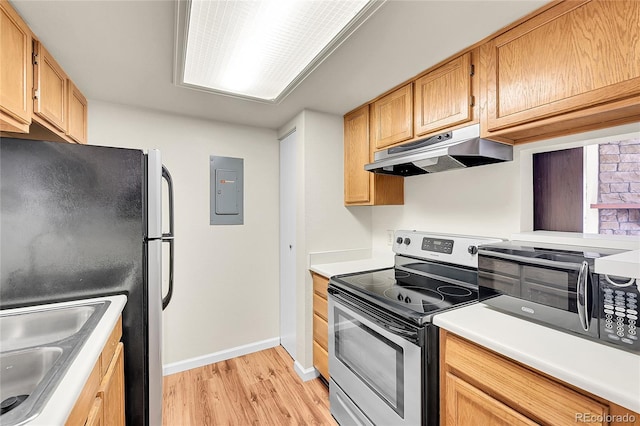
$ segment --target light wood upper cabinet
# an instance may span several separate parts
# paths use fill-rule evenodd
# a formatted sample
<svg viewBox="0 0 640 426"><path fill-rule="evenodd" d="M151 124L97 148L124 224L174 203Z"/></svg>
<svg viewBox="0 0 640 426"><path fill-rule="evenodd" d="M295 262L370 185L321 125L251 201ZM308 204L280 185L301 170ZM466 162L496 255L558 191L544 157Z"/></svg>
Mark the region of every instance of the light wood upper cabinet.
<svg viewBox="0 0 640 426"><path fill-rule="evenodd" d="M487 113L485 131L493 132L520 126L521 132L505 136L516 141L534 137L545 132L541 127L552 125L548 131L557 133L563 129L567 133L605 126L600 123L618 120L637 121L640 99L640 1L563 1L493 39L484 48ZM532 130L533 122L538 120L540 124ZM564 118L566 125L557 124Z"/></svg>
<svg viewBox="0 0 640 426"><path fill-rule="evenodd" d="M34 113L44 119L60 131L67 132L67 123L68 105L67 107L68 93L67 84L68 78L63 70L39 41L34 42L34 50L36 53L34 57Z"/></svg>
<svg viewBox="0 0 640 426"><path fill-rule="evenodd" d="M436 69L415 80L414 127L414 135L418 136L440 130L444 130L460 124L468 122L472 119L471 52L467 53Z"/></svg>
<svg viewBox="0 0 640 426"><path fill-rule="evenodd" d="M344 116L344 195L345 205L404 204L404 182L402 177L373 174L364 170L364 166L372 161L370 145L369 105L366 105Z"/></svg>
<svg viewBox="0 0 640 426"><path fill-rule="evenodd" d="M376 150L413 138L413 92L412 83L410 83L377 100L371 104L371 140Z"/></svg>
<svg viewBox="0 0 640 426"><path fill-rule="evenodd" d="M371 173L364 170L364 165L369 163L370 154L369 139L369 106L367 105L343 117L344 119L344 195L346 204L363 203L370 203L370 193L371 181L373 177Z"/></svg>
<svg viewBox="0 0 640 426"><path fill-rule="evenodd" d="M29 28L6 0L0 0L0 131L27 133L31 122L32 108L32 36Z"/></svg>
<svg viewBox="0 0 640 426"><path fill-rule="evenodd" d="M7 0L0 0L0 130L2 136L20 138L66 142L87 143L87 100L39 40L35 40L32 32Z"/></svg>
<svg viewBox="0 0 640 426"><path fill-rule="evenodd" d="M78 89L72 81L68 80L67 82L68 86L68 128L67 135L75 141L82 144L87 144L87 101L83 94Z"/></svg>

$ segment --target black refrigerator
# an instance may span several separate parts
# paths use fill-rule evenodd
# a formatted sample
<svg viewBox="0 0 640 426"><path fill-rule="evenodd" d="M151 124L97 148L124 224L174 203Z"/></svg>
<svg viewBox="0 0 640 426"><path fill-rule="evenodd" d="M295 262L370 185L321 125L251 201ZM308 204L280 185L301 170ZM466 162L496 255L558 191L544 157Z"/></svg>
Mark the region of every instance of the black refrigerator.
<svg viewBox="0 0 640 426"><path fill-rule="evenodd" d="M162 310L169 302L173 286L173 187L169 172L162 166L160 152L16 139L0 138L0 309L118 294L125 294L128 300L123 313L123 331L125 375L125 406L127 423L131 425L162 425L162 371L161 356ZM169 243L168 256L169 289L166 297L162 296L163 243ZM169 217L163 233L162 192L168 192ZM166 191L161 179L167 180Z"/></svg>

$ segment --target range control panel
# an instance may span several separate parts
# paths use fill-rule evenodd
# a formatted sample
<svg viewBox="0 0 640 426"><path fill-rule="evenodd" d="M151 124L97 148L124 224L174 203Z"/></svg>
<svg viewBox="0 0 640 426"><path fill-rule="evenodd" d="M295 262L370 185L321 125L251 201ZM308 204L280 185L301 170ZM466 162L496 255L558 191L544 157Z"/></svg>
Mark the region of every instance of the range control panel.
<svg viewBox="0 0 640 426"><path fill-rule="evenodd" d="M478 246L484 244L497 243L503 241L497 238L451 234L443 234L419 231L395 230L393 246L393 251L398 255L410 256L416 258L434 260L477 268L477 256Z"/></svg>
<svg viewBox="0 0 640 426"><path fill-rule="evenodd" d="M446 239L432 238L424 237L422 240L422 250L434 252L438 252L442 253L451 254L453 250L454 241L450 239Z"/></svg>
<svg viewBox="0 0 640 426"><path fill-rule="evenodd" d="M600 306L600 335L601 339L614 343L632 350L640 351L640 343L637 332L640 294L636 285L633 281L626 285L622 285L614 280L614 284L606 280L607 275L600 275L600 287L601 291L600 295L602 302Z"/></svg>

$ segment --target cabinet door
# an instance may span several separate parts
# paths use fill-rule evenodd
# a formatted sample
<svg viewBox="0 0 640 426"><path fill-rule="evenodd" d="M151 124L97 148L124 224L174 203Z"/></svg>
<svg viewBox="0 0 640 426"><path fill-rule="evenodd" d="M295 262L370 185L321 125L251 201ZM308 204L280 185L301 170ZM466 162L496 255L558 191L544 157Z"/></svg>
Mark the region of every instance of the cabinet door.
<svg viewBox="0 0 640 426"><path fill-rule="evenodd" d="M103 402L101 397L97 397L94 401L86 421L85 426L100 426L104 425L103 412Z"/></svg>
<svg viewBox="0 0 640 426"><path fill-rule="evenodd" d="M517 408L518 412L543 424L556 425L567 425L576 423L576 413L582 413L594 419L593 425L605 424L594 420L605 418L609 414L607 406L546 377L535 371L521 366L497 354L445 331L445 339L441 354L444 358L444 370L466 380L506 406ZM484 411L481 407L466 404L469 410ZM450 394L450 389L443 389L442 393L448 398ZM450 402L445 400L444 407ZM443 381L448 386L448 380Z"/></svg>
<svg viewBox="0 0 640 426"><path fill-rule="evenodd" d="M124 369L123 344L119 343L108 369L103 379L99 389L98 396L102 398L104 406L104 424L111 426L125 426L124 385Z"/></svg>
<svg viewBox="0 0 640 426"><path fill-rule="evenodd" d="M367 105L343 117L344 119L344 194L345 204L366 204L371 202L371 193L370 195L373 174L364 170L364 165L370 162L369 127L369 106Z"/></svg>
<svg viewBox="0 0 640 426"><path fill-rule="evenodd" d="M412 82L405 86L391 93L376 101L372 104L371 117L371 138L376 150L384 148L406 140L413 137L413 99Z"/></svg>
<svg viewBox="0 0 640 426"><path fill-rule="evenodd" d="M30 30L24 22L6 0L0 0L0 130L28 133L32 110L32 74L33 70L32 63L32 39Z"/></svg>
<svg viewBox="0 0 640 426"><path fill-rule="evenodd" d="M67 80L68 88L68 128L67 135L77 142L83 144L87 144L87 100L71 80Z"/></svg>
<svg viewBox="0 0 640 426"><path fill-rule="evenodd" d="M446 403L445 412L445 420L444 424L448 426L482 425L503 426L514 426L535 425L537 424L514 410L466 382L455 376L450 373L446 373L446 386L447 394L445 399Z"/></svg>
<svg viewBox="0 0 640 426"><path fill-rule="evenodd" d="M487 88L488 130L493 131L633 96L640 95L640 1L611 1L593 0L563 2L492 40L488 45L489 56L487 60Z"/></svg>
<svg viewBox="0 0 640 426"><path fill-rule="evenodd" d="M467 53L461 56L416 80L415 85L414 130L415 136L418 136L464 123L472 119L471 86L471 53Z"/></svg>
<svg viewBox="0 0 640 426"><path fill-rule="evenodd" d="M67 84L68 78L62 69L40 42L34 42L34 48L37 53L34 63L34 87L35 91L34 112L56 128L62 132L67 132Z"/></svg>

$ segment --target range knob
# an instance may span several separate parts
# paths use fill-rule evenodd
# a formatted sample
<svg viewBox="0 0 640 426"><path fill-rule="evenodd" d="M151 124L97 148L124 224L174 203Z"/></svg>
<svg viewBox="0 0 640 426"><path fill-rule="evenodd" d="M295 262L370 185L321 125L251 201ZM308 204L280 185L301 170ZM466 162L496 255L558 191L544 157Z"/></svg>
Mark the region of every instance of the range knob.
<svg viewBox="0 0 640 426"><path fill-rule="evenodd" d="M397 237L396 242L398 244L402 244L403 240L403 238L401 237Z"/></svg>
<svg viewBox="0 0 640 426"><path fill-rule="evenodd" d="M467 249L470 254L473 255L477 254L478 250L478 247L474 245L472 245L468 246L468 249Z"/></svg>
<svg viewBox="0 0 640 426"><path fill-rule="evenodd" d="M410 304L411 302L411 300L409 296L406 296L404 300L406 302L404 303Z"/></svg>
<svg viewBox="0 0 640 426"><path fill-rule="evenodd" d="M411 242L410 238L404 238L404 244L408 246L408 244L409 246Z"/></svg>
<svg viewBox="0 0 640 426"><path fill-rule="evenodd" d="M398 294L397 298L399 301L403 301L404 299L402 295L400 294Z"/></svg>

